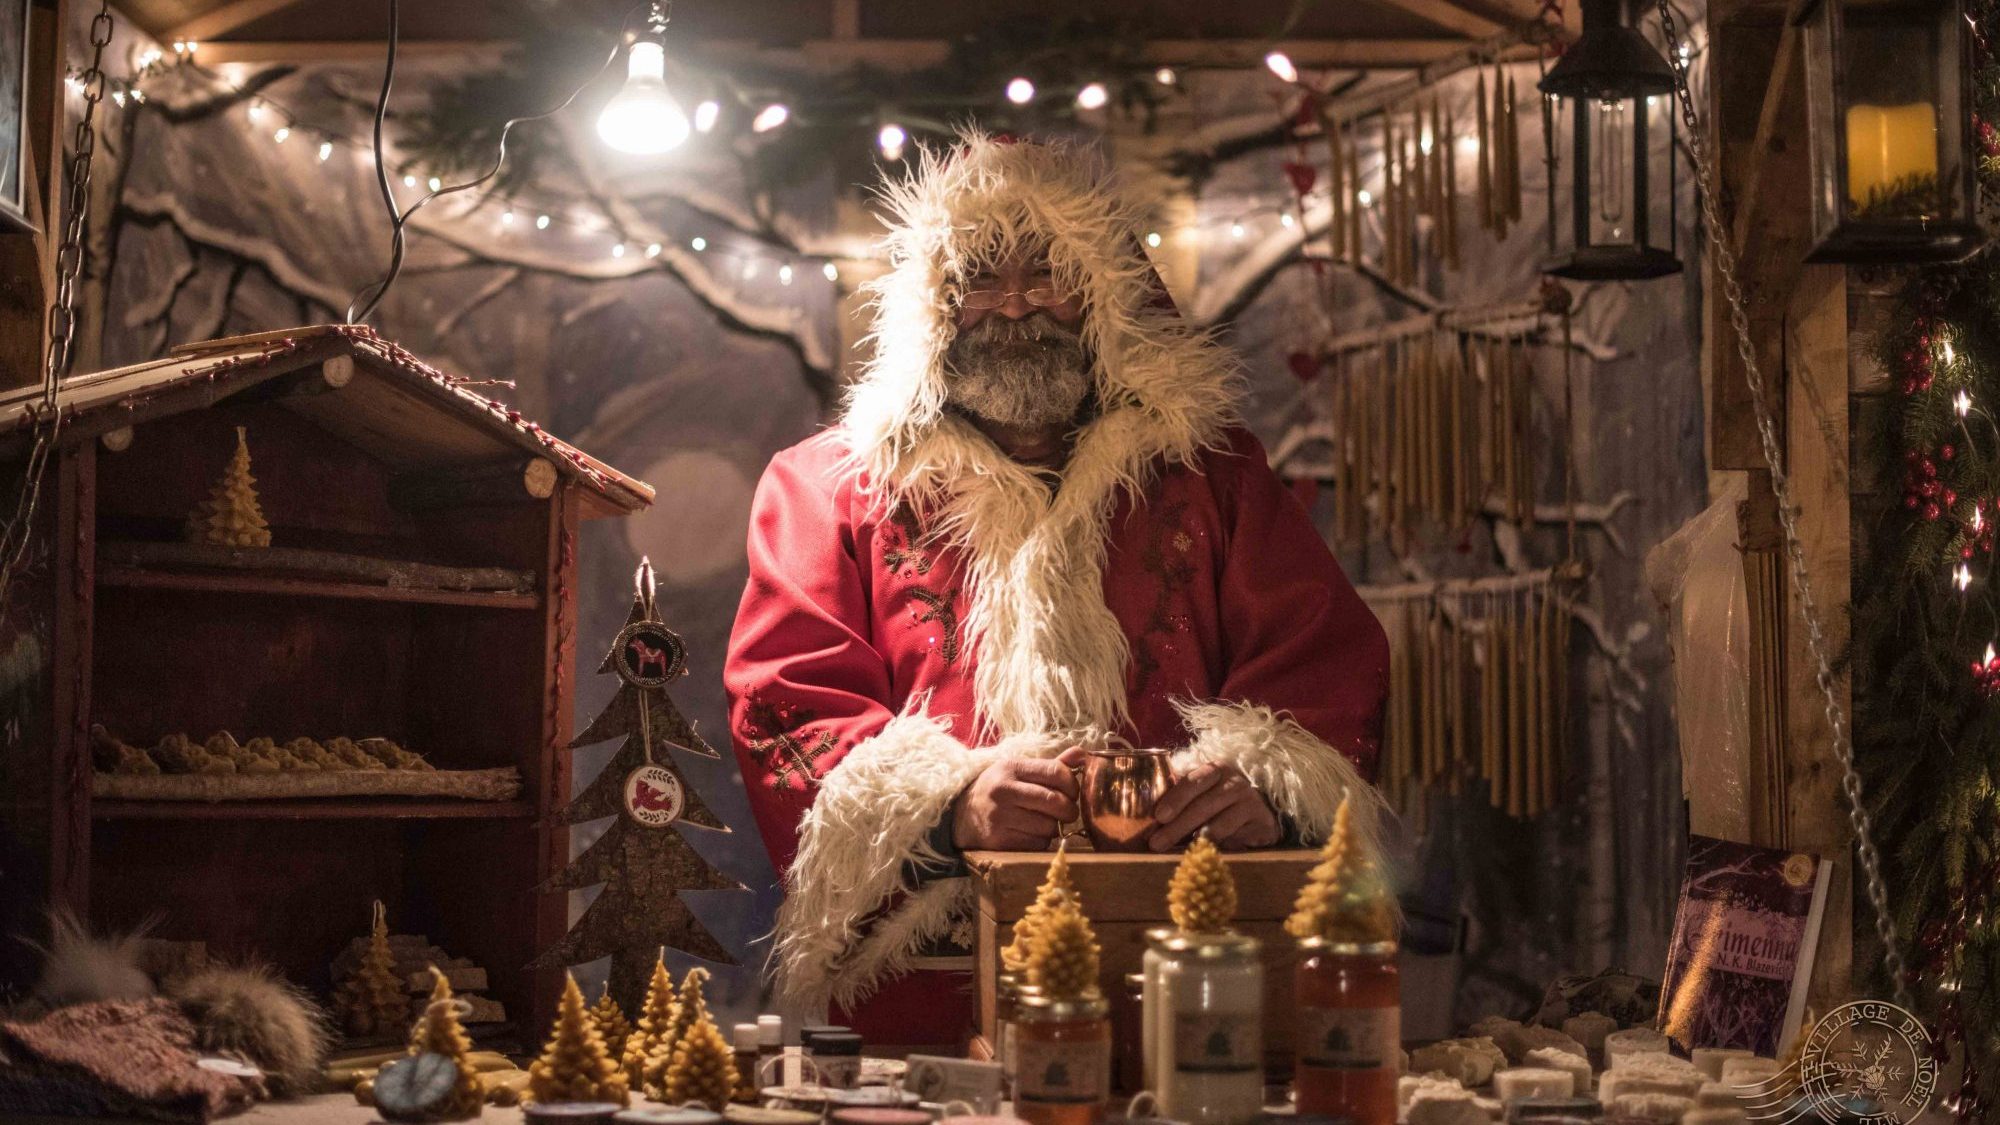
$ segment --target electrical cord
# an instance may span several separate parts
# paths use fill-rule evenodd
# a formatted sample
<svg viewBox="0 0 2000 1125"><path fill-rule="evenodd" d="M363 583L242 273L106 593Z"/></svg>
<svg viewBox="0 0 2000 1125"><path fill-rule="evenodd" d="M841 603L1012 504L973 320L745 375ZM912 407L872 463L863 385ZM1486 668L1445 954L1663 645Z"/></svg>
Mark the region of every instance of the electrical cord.
<svg viewBox="0 0 2000 1125"><path fill-rule="evenodd" d="M388 0L389 20L384 78L373 115L372 147L380 190L391 221L391 259L386 273L353 295L345 315L347 325L363 321L376 309L402 271L406 253L406 226L421 208L440 197L478 188L496 177L505 163L508 136L515 125L546 119L565 110L616 61L636 12L652 6L648 0L641 0L628 9L611 48L603 62L558 104L543 112L511 118L501 126L494 162L485 172L472 180L432 189L403 211L395 198L384 151L383 136L388 103L393 84L399 39L400 0Z"/></svg>

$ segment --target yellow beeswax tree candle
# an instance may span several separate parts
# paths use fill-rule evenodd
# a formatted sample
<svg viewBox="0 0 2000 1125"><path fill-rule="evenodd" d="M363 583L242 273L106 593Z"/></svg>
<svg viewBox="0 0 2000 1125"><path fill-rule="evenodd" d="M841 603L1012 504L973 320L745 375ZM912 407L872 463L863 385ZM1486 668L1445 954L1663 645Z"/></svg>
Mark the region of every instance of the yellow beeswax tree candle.
<svg viewBox="0 0 2000 1125"><path fill-rule="evenodd" d="M1057 1000L1073 1000L1101 994L1099 985L1100 953L1094 932L1074 898L1058 903L1043 920L1035 934L1028 952L1026 972L1029 985L1040 990L1042 996Z"/></svg>
<svg viewBox="0 0 2000 1125"><path fill-rule="evenodd" d="M1344 798L1336 813L1332 830L1286 924L1287 933L1302 940L1313 939L1337 943L1375 943L1395 940L1396 910L1378 861L1356 823L1350 798Z"/></svg>
<svg viewBox="0 0 2000 1125"><path fill-rule="evenodd" d="M404 983L395 972L394 958L388 943L385 905L378 899L373 905L373 922L368 945L354 971L335 992L335 1008L345 1032L357 1038L395 1037L403 1034L410 1017L410 1007Z"/></svg>
<svg viewBox="0 0 2000 1125"><path fill-rule="evenodd" d="M234 547L268 547L272 541L269 526L261 511L253 479L245 427L237 427L238 444L230 462L209 496L190 514L185 535L192 542Z"/></svg>
<svg viewBox="0 0 2000 1125"><path fill-rule="evenodd" d="M424 1114L421 1121L459 1121L478 1117L482 1111L486 1092L478 1071L469 1059L470 1043L460 1023L458 1011L443 973L434 968L435 982L431 1000L418 1024L418 1034L411 1045L413 1054L432 1053L450 1059L456 1072L450 1094ZM382 1106L384 1118L401 1121Z"/></svg>
<svg viewBox="0 0 2000 1125"><path fill-rule="evenodd" d="M686 1026L674 1048L672 1057L662 1072L657 1099L673 1105L697 1102L716 1112L721 1112L730 1100L738 1081L732 1050L704 1006L695 1019Z"/></svg>
<svg viewBox="0 0 2000 1125"><path fill-rule="evenodd" d="M632 1027L614 998L609 994L608 983L598 1002L590 1011L593 1023L603 1040L608 1054L615 1059L621 1058L626 1041L632 1031Z"/></svg>
<svg viewBox="0 0 2000 1125"><path fill-rule="evenodd" d="M1065 901L1075 901L1079 897L1070 876L1065 840L1060 844L1034 902L1029 905L1016 925L1009 945L1003 948L1001 955L1003 968L1017 972L1024 971L1036 931L1055 908Z"/></svg>
<svg viewBox="0 0 2000 1125"><path fill-rule="evenodd" d="M1170 918L1180 930L1196 933L1210 933L1228 930L1234 920L1237 907L1237 894L1233 879L1217 848L1204 832L1191 843L1178 865L1169 885L1168 902Z"/></svg>
<svg viewBox="0 0 2000 1125"><path fill-rule="evenodd" d="M529 1067L528 1100L541 1103L567 1101L630 1104L626 1076L606 1050L603 1039L587 1009L573 975L568 975L560 1003L558 1018L541 1056Z"/></svg>
<svg viewBox="0 0 2000 1125"><path fill-rule="evenodd" d="M643 1071L643 1088L649 1097L662 1098L666 1074L673 1062L674 1053L690 1027L709 1019L702 985L708 975L705 969L694 967L686 974L666 1025L650 1045ZM723 1047L728 1054L726 1040Z"/></svg>
<svg viewBox="0 0 2000 1125"><path fill-rule="evenodd" d="M646 1063L652 1044L666 1030L672 1019L676 997L673 982L662 958L656 961L636 1026L627 1036L621 1052L621 1064L627 1075L628 1086L638 1088L642 1082Z"/></svg>

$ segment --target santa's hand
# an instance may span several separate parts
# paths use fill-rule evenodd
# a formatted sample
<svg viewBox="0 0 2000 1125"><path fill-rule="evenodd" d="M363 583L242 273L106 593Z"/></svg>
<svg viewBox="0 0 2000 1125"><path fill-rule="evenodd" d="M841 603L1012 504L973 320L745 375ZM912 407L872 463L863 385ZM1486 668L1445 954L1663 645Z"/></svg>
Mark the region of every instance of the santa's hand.
<svg viewBox="0 0 2000 1125"><path fill-rule="evenodd" d="M1282 830L1276 813L1241 770L1230 764L1211 762L1197 766L1168 790L1155 805L1154 820L1158 825L1147 840L1152 851L1168 851L1184 842L1205 825L1215 845L1232 850L1267 847L1279 842Z"/></svg>
<svg viewBox="0 0 2000 1125"><path fill-rule="evenodd" d="M987 766L957 798L953 813L953 841L961 849L1044 850L1057 834L1061 824L1077 818L1077 786L1066 754L1061 760L1013 759L999 761Z"/></svg>

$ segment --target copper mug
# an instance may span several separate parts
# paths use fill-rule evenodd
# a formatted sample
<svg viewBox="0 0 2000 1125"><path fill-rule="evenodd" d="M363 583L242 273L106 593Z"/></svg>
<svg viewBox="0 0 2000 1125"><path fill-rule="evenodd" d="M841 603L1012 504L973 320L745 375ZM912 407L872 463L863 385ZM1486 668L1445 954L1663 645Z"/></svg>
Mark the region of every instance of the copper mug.
<svg viewBox="0 0 2000 1125"><path fill-rule="evenodd" d="M1120 743L1088 750L1079 777L1083 826L1097 852L1134 852L1147 850L1147 840L1156 825L1152 816L1157 802L1176 781L1167 749L1137 749Z"/></svg>

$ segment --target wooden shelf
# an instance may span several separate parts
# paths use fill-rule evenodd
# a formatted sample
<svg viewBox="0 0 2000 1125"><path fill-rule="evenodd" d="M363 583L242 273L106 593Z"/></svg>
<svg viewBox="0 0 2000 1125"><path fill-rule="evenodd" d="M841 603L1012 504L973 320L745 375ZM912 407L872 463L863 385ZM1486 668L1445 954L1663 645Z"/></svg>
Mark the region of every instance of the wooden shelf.
<svg viewBox="0 0 2000 1125"><path fill-rule="evenodd" d="M101 799L92 800L91 817L101 820L298 820L365 819L524 819L534 816L533 807L525 800L496 801L363 798L204 802L200 801Z"/></svg>
<svg viewBox="0 0 2000 1125"><path fill-rule="evenodd" d="M171 572L112 564L99 567L97 577L99 586L275 596L335 598L410 604L428 604L532 611L541 603L538 594L503 591L476 591L399 587L334 580L258 574Z"/></svg>

